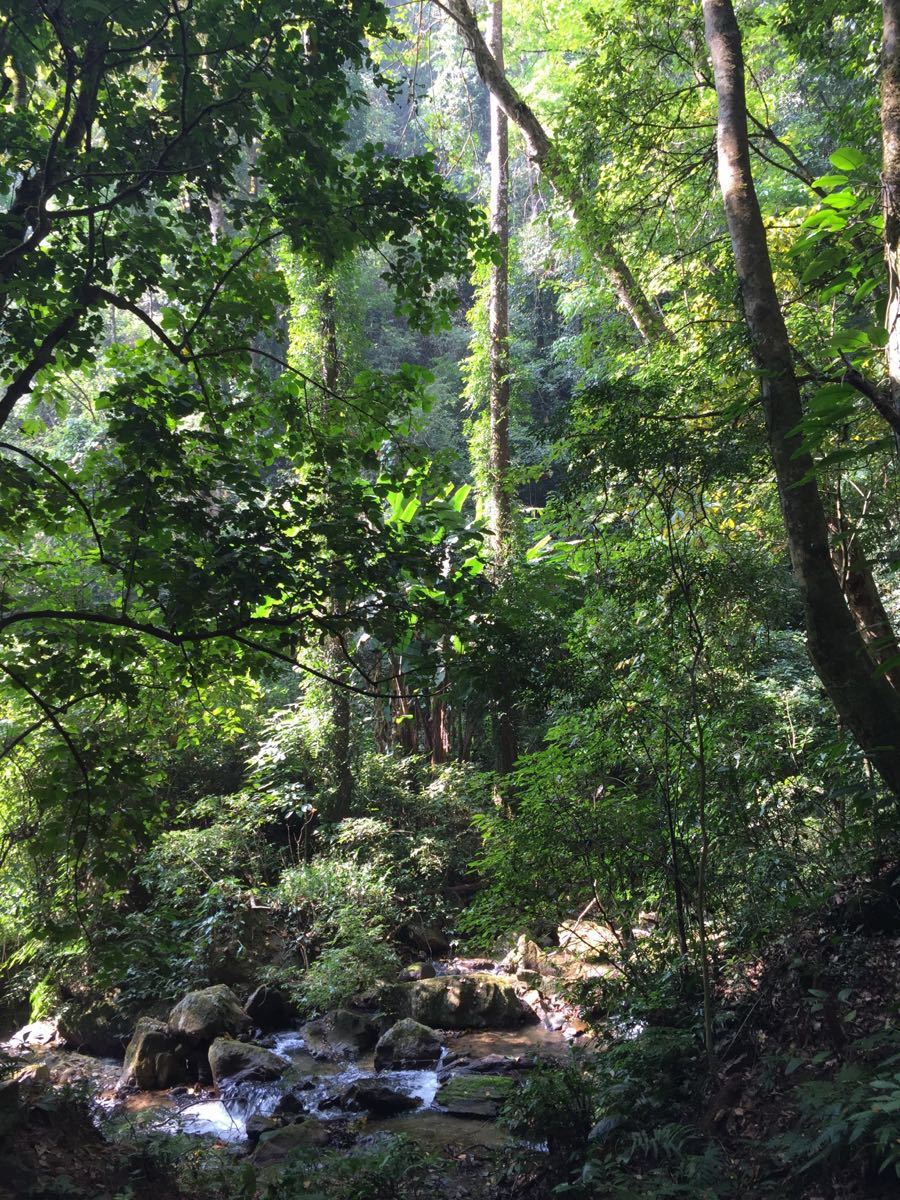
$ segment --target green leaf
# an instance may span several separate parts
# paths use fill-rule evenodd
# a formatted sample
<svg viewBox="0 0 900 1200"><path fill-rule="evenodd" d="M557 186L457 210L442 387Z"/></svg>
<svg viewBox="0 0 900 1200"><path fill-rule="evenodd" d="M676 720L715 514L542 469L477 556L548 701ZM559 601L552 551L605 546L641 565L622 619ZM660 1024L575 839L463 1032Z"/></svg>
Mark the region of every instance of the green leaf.
<svg viewBox="0 0 900 1200"><path fill-rule="evenodd" d="M857 203L857 199L853 192L848 189L835 192L823 198L822 204L833 209L847 209L855 207Z"/></svg>
<svg viewBox="0 0 900 1200"><path fill-rule="evenodd" d="M829 156L829 160L836 169L841 172L856 170L866 162L865 156L856 149L848 147L843 147L838 149Z"/></svg>
<svg viewBox="0 0 900 1200"><path fill-rule="evenodd" d="M525 558L528 562L533 561L540 556L541 552L551 541L551 535L546 535L526 551Z"/></svg>
<svg viewBox="0 0 900 1200"><path fill-rule="evenodd" d="M471 485L467 484L463 484L454 493L451 500L452 507L458 512L460 512L472 489Z"/></svg>

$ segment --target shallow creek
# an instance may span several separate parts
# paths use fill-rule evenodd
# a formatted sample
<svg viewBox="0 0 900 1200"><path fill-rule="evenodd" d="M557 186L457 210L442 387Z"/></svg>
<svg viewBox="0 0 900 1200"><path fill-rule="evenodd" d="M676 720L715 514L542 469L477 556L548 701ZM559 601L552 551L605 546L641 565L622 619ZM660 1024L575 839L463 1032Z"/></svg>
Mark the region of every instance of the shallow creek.
<svg viewBox="0 0 900 1200"><path fill-rule="evenodd" d="M349 1117L347 1112L330 1102L335 1095L354 1082L371 1079L421 1100L421 1107L403 1116L365 1119L366 1132L385 1130L402 1133L430 1146L503 1143L506 1135L492 1121L466 1120L449 1115L434 1104L440 1065L430 1070L375 1072L371 1052L350 1063L325 1060L311 1052L301 1031L283 1031L265 1040L272 1050L292 1063L282 1079L272 1083L247 1084L219 1095L207 1089L176 1089L165 1092L143 1092L121 1098L112 1088L100 1090L97 1097L105 1121L163 1132L212 1136L221 1141L244 1142L247 1120L254 1115L271 1115L285 1092L296 1092L309 1115L326 1121ZM569 1047L562 1035L536 1025L510 1031L466 1031L447 1034L447 1052L481 1058L491 1054L508 1056L533 1055L564 1057ZM362 1119L363 1114L348 1114L355 1119Z"/></svg>

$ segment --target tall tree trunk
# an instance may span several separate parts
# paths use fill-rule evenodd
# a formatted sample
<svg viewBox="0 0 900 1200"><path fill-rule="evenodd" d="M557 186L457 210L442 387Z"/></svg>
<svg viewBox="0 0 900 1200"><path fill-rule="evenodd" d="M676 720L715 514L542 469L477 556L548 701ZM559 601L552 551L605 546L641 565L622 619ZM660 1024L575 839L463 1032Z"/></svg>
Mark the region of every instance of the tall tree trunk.
<svg viewBox="0 0 900 1200"><path fill-rule="evenodd" d="M494 538L494 578L499 582L505 576L512 549L513 522L512 499L509 488L510 456L509 427L510 414L509 297L509 133L508 116L494 91L489 91L490 119L490 227L498 241L498 258L491 270L489 308L490 375L489 396L490 441L489 448L489 470ZM512 770L517 754L516 725L513 698L502 691L496 698L493 722L498 774L507 774ZM493 62L500 72L504 72L503 25L503 0L490 0L487 45Z"/></svg>
<svg viewBox="0 0 900 1200"><path fill-rule="evenodd" d="M562 168L552 140L530 106L523 101L507 78L502 62L498 62L481 32L467 0L443 0L441 7L451 15L472 55L478 74L503 112L523 133L530 159L570 205L587 242L591 235L591 207L578 184ZM607 278L620 303L643 338L652 343L668 336L662 316L645 294L616 246L606 238L592 241L591 253Z"/></svg>
<svg viewBox="0 0 900 1200"><path fill-rule="evenodd" d="M489 417L490 423L489 470L494 530L494 554L497 570L502 572L510 552L512 536L512 505L509 487L510 453L509 426L510 421L509 296L509 138L508 119L495 95L490 93L490 228L498 241L498 258L492 266L490 280L489 315L490 371ZM489 20L488 43L495 62L503 70L503 0L492 0Z"/></svg>
<svg viewBox="0 0 900 1200"><path fill-rule="evenodd" d="M349 816L351 810L353 787L350 696L347 689L338 685L331 685L331 702L333 738L333 760L335 772L335 802L332 810L328 815L331 820L341 820ZM323 289L321 309L322 347L322 376L327 392L324 401L326 412L339 382L339 360L335 298L332 286L328 285ZM347 675L347 665L340 639L335 637L330 639L326 648L331 673L339 680ZM339 610L332 600L332 611L338 614Z"/></svg>
<svg viewBox="0 0 900 1200"><path fill-rule="evenodd" d="M895 412L900 414L900 0L883 0L883 38L881 92L881 113L883 156L882 169L882 186L884 229L884 248L888 279L888 299L886 311L886 328L888 336L886 351L891 406Z"/></svg>
<svg viewBox="0 0 900 1200"><path fill-rule="evenodd" d="M878 675L845 599L830 556L826 518L810 458L795 431L803 415L790 342L775 286L764 226L751 171L741 37L731 0L703 0L706 38L713 67L718 101L718 174L753 353L759 371L761 397L792 563L802 596L810 657L838 713L890 788L900 795L900 699L884 678Z"/></svg>

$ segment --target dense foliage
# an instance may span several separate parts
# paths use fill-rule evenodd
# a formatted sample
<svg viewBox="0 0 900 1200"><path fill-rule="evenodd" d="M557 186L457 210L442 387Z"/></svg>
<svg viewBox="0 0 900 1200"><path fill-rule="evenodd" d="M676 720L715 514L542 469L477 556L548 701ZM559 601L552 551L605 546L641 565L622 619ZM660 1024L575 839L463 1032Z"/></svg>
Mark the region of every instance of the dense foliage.
<svg viewBox="0 0 900 1200"><path fill-rule="evenodd" d="M548 1148L541 1167L508 1166L495 1183L521 1194L752 1196L898 1176L895 1013L867 1022L847 1000L831 1058L772 1030L751 1044L775 945L896 863L900 688L897 486L900 386L890 121L900 110L900 57L872 4L630 0L507 0L504 67L488 52L472 4L383 4L377 0L9 1L0 15L0 348L0 979L8 1014L115 1013L120 1023L205 983L276 984L310 1017L369 994L432 943L499 955L523 932L549 946L579 914L610 932L592 971L565 986L607 1049L535 1075L505 1110L508 1129ZM348 1172L335 1156L331 1196L393 1195L423 1186L427 1160L401 1143ZM741 1165L721 1094L738 1063L786 1117L750 1130L761 1146ZM489 91L511 119L509 246L487 230ZM499 264L509 266L509 467L496 460L494 287ZM760 227L728 195L728 135L745 142ZM743 45L740 79L729 79L715 46L735 14ZM317 1164L301 1161L276 1195L315 1194ZM860 919L821 950L829 1006L842 991L830 954ZM807 1015L821 974L793 967ZM512 500L513 529L498 536L496 497ZM770 362L782 319L787 356Z"/></svg>

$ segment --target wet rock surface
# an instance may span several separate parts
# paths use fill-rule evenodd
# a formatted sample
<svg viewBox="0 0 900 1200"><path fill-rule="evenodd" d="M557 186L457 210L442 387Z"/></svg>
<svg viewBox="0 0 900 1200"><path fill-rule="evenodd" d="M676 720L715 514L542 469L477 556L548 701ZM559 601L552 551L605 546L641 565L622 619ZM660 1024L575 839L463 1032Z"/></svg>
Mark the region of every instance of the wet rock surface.
<svg viewBox="0 0 900 1200"><path fill-rule="evenodd" d="M348 1086L337 1099L335 1106L351 1110L363 1110L379 1116L390 1116L414 1110L422 1106L421 1097L410 1095L396 1088L390 1087L373 1080L362 1080Z"/></svg>
<svg viewBox="0 0 900 1200"><path fill-rule="evenodd" d="M311 1053L325 1057L350 1058L357 1057L374 1047L386 1024L370 1014L351 1009L338 1009L320 1018L307 1022L303 1029L305 1041Z"/></svg>
<svg viewBox="0 0 900 1200"><path fill-rule="evenodd" d="M496 1119L504 1102L513 1092L517 1085L516 1080L509 1075L485 1074L457 1074L448 1079L438 1090L435 1097L435 1103L446 1110L450 1115L461 1118L488 1120Z"/></svg>
<svg viewBox="0 0 900 1200"><path fill-rule="evenodd" d="M216 1038L210 1047L208 1057L214 1083L220 1087L226 1080L233 1084L239 1082L263 1082L279 1079L290 1065L287 1060L263 1047L226 1038Z"/></svg>
<svg viewBox="0 0 900 1200"><path fill-rule="evenodd" d="M376 1071L389 1070L420 1070L433 1066L441 1057L442 1041L434 1030L410 1018L404 1018L391 1027L379 1040L375 1048L374 1063Z"/></svg>

